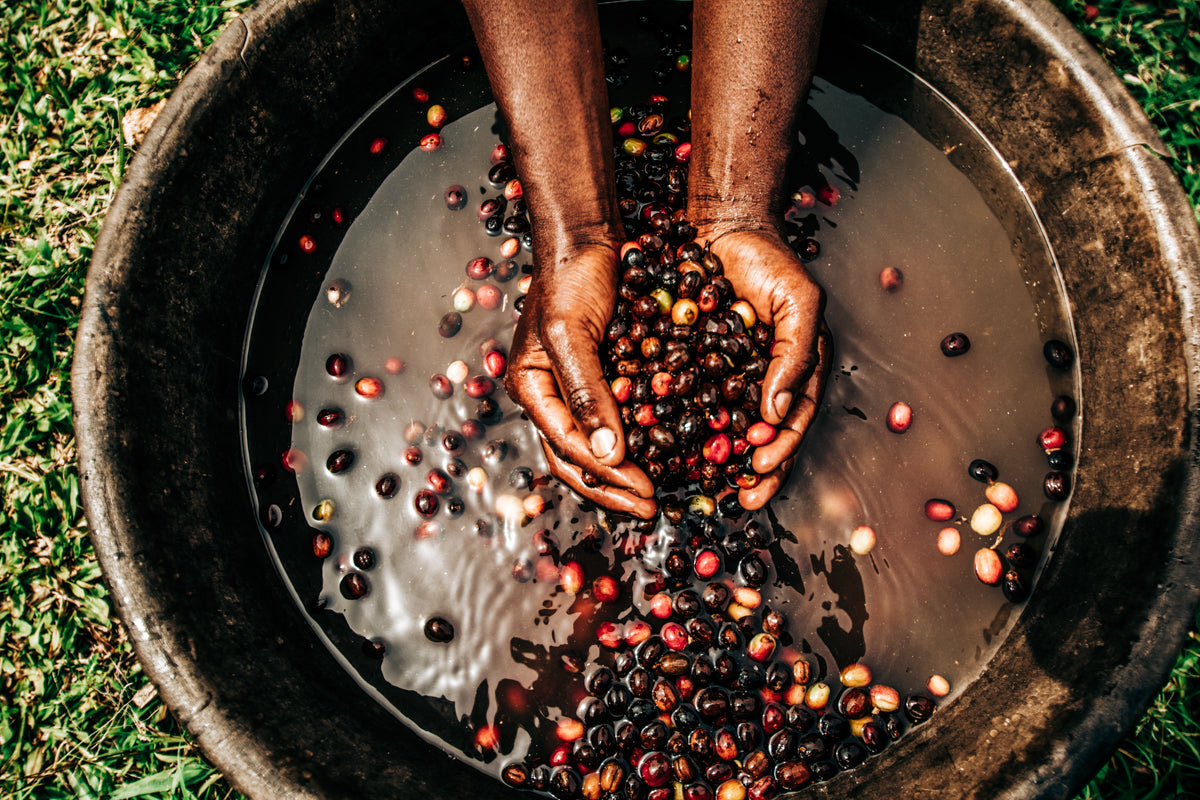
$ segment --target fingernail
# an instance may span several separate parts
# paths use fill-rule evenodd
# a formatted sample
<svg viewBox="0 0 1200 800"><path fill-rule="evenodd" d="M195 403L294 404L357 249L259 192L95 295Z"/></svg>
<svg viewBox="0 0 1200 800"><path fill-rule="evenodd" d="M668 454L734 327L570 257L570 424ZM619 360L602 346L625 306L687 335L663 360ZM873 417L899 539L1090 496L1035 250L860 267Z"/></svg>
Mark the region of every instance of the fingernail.
<svg viewBox="0 0 1200 800"><path fill-rule="evenodd" d="M781 391L776 394L774 399L773 406L776 414L780 420L784 419L790 407L792 400L792 394L787 391Z"/></svg>
<svg viewBox="0 0 1200 800"><path fill-rule="evenodd" d="M602 427L595 430L590 437L590 447L594 456L599 459L603 459L609 457L614 451L616 444L616 437L613 431L605 427Z"/></svg>

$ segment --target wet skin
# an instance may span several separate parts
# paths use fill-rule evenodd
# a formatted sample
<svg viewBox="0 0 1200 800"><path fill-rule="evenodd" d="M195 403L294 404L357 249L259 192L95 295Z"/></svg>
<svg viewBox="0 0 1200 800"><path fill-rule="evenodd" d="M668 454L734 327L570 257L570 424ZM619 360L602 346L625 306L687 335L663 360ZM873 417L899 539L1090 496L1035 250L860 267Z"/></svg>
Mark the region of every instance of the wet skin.
<svg viewBox="0 0 1200 800"><path fill-rule="evenodd" d="M506 389L539 429L551 470L580 494L612 510L648 519L657 512L651 480L626 457L619 411L601 369L598 350L616 298L619 248L624 240L613 180L612 143L597 10L592 0L464 0L521 176L535 234L534 278L516 330L505 383ZM795 135L796 111L811 79L824 0L768 0L738 3L697 0L694 11L691 153L687 218L698 228L697 240L711 244L737 294L751 302L760 319L776 328L776 344L763 386L761 417L780 428L775 441L755 451L753 466L763 477L756 487L739 491L739 500L748 510L762 507L782 486L818 407L830 363L831 339L821 323L824 294L785 242L780 229L783 167ZM583 483L585 469L600 481L592 487Z"/></svg>

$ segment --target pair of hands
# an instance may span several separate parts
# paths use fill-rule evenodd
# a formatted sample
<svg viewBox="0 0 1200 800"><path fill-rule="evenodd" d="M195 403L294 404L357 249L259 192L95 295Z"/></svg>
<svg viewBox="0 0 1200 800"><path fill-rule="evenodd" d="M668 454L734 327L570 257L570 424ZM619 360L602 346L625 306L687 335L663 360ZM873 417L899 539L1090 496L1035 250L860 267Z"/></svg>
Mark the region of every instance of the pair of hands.
<svg viewBox="0 0 1200 800"><path fill-rule="evenodd" d="M657 513L653 484L643 471L625 457L624 433L618 409L601 369L598 351L616 299L619 243L591 242L541 257L517 327L506 380L506 389L540 430L551 471L581 495L609 509L648 519ZM763 477L754 488L739 490L739 500L745 509L758 509L779 491L794 463L795 454L815 416L828 372L831 341L821 322L823 292L774 230L731 231L712 239L711 249L724 263L724 271L737 295L751 302L760 319L775 327L776 343L763 385L761 416L779 430L774 442L756 449L752 464ZM599 479L592 487L583 482L584 469Z"/></svg>

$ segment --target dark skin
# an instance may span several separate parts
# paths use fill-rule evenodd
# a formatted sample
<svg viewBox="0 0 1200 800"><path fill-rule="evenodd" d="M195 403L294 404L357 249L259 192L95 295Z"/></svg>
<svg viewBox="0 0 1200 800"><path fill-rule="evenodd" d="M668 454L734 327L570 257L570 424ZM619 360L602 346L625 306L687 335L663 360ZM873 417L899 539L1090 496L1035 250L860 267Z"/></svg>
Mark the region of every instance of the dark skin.
<svg viewBox="0 0 1200 800"><path fill-rule="evenodd" d="M649 519L657 512L652 481L626 457L620 416L599 363L599 347L617 295L619 249L624 239L613 182L612 144L597 11L593 0L464 0L513 149L535 231L534 278L515 334L505 388L540 430L552 472L582 495L610 509ZM760 319L775 327L776 344L763 386L762 418L780 428L776 440L756 450L752 466L764 476L755 488L739 490L739 501L748 509L760 508L781 488L817 409L828 370L829 338L821 326L823 293L782 238L780 202L784 164L795 137L795 113L811 78L824 0L765 0L735 3L698 0L694 7L692 110L692 154L689 170L688 218L722 262L735 291L753 305ZM584 469L600 480L597 486L583 484Z"/></svg>

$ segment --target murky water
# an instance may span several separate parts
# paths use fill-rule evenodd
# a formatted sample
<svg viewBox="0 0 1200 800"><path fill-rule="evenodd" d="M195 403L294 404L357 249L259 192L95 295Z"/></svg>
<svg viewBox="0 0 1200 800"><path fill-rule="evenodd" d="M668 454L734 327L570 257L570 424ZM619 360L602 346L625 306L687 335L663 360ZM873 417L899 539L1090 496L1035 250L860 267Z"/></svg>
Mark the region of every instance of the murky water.
<svg viewBox="0 0 1200 800"><path fill-rule="evenodd" d="M406 429L461 430L478 405L459 384L448 400L434 398L428 380L461 359L472 376L484 373L481 343L511 341L519 281L490 281L503 295L497 309L470 309L456 337L436 334L456 287L470 285L463 268L476 255L501 259L474 212L481 200L499 194L485 179L499 127L479 72L460 71L452 59L413 79L452 111L438 152L405 151L420 135L409 87L402 87L361 123L327 162L285 226L264 282L247 343L246 376L266 376L266 393L247 391L243 405L249 466L266 474L288 447L306 454L307 468L256 483L255 499L282 573L330 643L381 701L459 754L498 765L543 745L556 720L575 711L580 679L562 669L563 659L612 660L594 640L597 624L648 613L642 587L672 535L662 528L643 553L619 532L592 548L598 515L553 481L533 488L549 507L532 520L515 510L532 490L511 487L508 475L519 465L546 474L534 431L500 390L495 395L504 417L456 456L466 470L482 468L489 478L478 492L459 476L430 525L413 508L430 468L446 469L450 458L434 433L420 440L421 464L406 463ZM987 458L1019 493L1022 504L1007 520L1039 512L1056 532L1066 506L1044 500L1045 457L1034 443L1056 394L1075 394L1075 376L1048 369L1041 353L1044 340L1069 329L1050 255L1036 237L1036 225L1002 164L955 159L954 152L990 155L985 144L926 88L867 52L878 77L867 83L837 70L817 79L803 127L796 189L816 171L841 193L839 202L800 213L823 250L809 268L828 293L827 320L837 339L834 367L822 409L788 485L759 518L776 532L766 602L789 616L788 652L810 653L822 676L856 660L870 664L878 679L910 692L936 673L948 677L955 694L969 684L1004 638L1020 608L973 577L972 554L996 538L976 536L961 518L985 501L982 485L966 475L970 459ZM588 578L610 573L621 583L621 598L605 604L558 589L559 566L575 559ZM938 524L925 518L922 504L935 496L957 505L963 548L949 558L936 551ZM896 400L912 405L916 422L902 436L887 431L884 415ZM878 546L866 557L848 550L850 531L866 523L878 532ZM940 354L939 341L953 330L969 334L971 352L952 360ZM346 600L338 586L348 572L361 572L371 589L363 599ZM435 644L423 632L432 616L454 624L454 640ZM332 534L333 554L322 562L310 553L314 529ZM334 352L351 357L350 377L334 381L324 366ZM903 270L903 289L885 293L877 277L885 265ZM467 208L448 211L443 193L453 183L468 187ZM546 528L559 540L560 557L538 556L537 533ZM336 449L354 452L354 466L335 475L324 464ZM383 396L367 400L354 390L362 376L381 379ZM499 735L498 760L474 738L489 725ZM355 569L351 556L363 546L373 549L377 562L367 571ZM399 476L399 492L380 498L375 483L388 472ZM328 429L316 421L325 408L343 411L346 424ZM363 639L384 644L382 660L361 653ZM289 399L303 407L302 419L284 419ZM313 510L332 499L333 515L317 521ZM334 305L326 295L331 284L348 290ZM299 236L313 236L315 253L301 252ZM376 155L368 143L385 134L390 142ZM460 516L445 511L450 496L462 501ZM894 81L907 86L907 97L888 93ZM1005 526L1004 546L1018 538ZM1032 540L1042 550L1052 535Z"/></svg>

